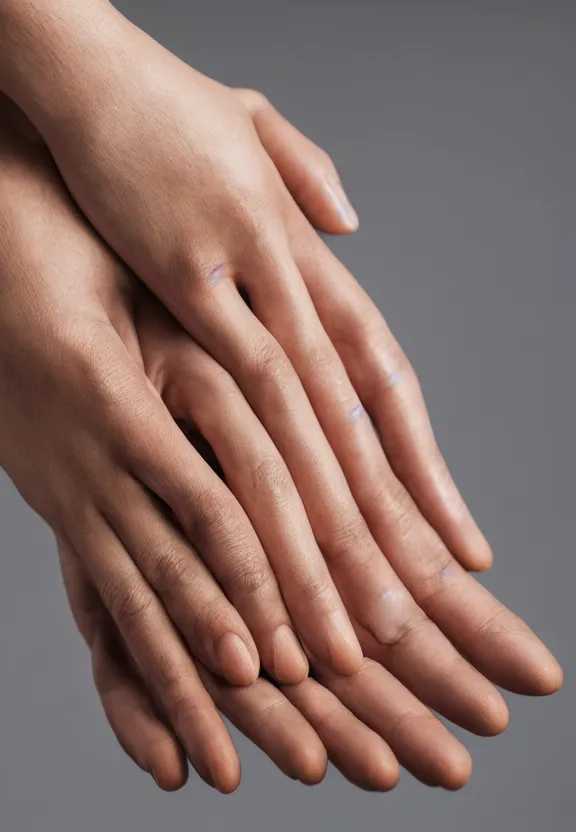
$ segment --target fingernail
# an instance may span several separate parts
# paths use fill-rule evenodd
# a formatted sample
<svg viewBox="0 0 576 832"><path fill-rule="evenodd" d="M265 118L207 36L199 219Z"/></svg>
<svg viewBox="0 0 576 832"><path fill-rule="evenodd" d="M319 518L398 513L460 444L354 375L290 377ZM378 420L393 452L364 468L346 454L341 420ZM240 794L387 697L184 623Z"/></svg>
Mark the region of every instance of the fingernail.
<svg viewBox="0 0 576 832"><path fill-rule="evenodd" d="M359 225L358 217L355 211L347 197L340 180L334 177L328 177L325 181L325 187L342 221L352 230L356 230Z"/></svg>
<svg viewBox="0 0 576 832"><path fill-rule="evenodd" d="M294 683L302 680L308 673L308 662L301 646L293 630L287 625L282 625L276 629L273 638L273 665L274 675L277 681L282 681L287 684Z"/></svg>
<svg viewBox="0 0 576 832"><path fill-rule="evenodd" d="M363 656L361 648L350 621L344 611L337 609L332 612L329 617L329 637L328 648L332 667L335 671L344 675L354 674L359 668L362 662Z"/></svg>
<svg viewBox="0 0 576 832"><path fill-rule="evenodd" d="M245 685L250 684L255 680L258 674L258 670L246 645L242 639L234 633L228 632L221 637L216 646L216 656L221 670L229 682L233 684Z"/></svg>

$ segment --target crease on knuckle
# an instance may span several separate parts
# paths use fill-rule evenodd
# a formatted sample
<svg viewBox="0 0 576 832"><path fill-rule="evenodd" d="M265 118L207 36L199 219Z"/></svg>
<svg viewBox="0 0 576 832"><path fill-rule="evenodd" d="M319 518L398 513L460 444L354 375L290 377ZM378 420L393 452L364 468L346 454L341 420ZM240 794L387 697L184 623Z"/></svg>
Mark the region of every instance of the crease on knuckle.
<svg viewBox="0 0 576 832"><path fill-rule="evenodd" d="M120 627L126 627L145 621L154 604L154 597L151 592L147 592L138 576L119 584L113 577L102 589L102 596L109 611Z"/></svg>
<svg viewBox="0 0 576 832"><path fill-rule="evenodd" d="M333 349L323 346L317 345L309 349L306 356L306 364L312 374L322 374L322 377L336 379L341 376L341 366L336 354Z"/></svg>
<svg viewBox="0 0 576 832"><path fill-rule="evenodd" d="M455 561L447 551L445 555L439 552L437 556L430 559L428 567L418 579L418 590L416 594L418 603L428 606L434 602L441 594L449 589L452 584L447 578L447 571Z"/></svg>
<svg viewBox="0 0 576 832"><path fill-rule="evenodd" d="M235 539L240 525L238 521L238 513L229 499L217 493L210 495L206 493L203 499L196 503L193 518L189 521L192 528L192 539L197 539L202 543L208 542L215 545L221 544L231 536Z"/></svg>
<svg viewBox="0 0 576 832"><path fill-rule="evenodd" d="M362 552L372 549L369 545L371 538L368 528L364 520L360 516L351 518L343 518L335 524L325 535L318 533L317 538L321 550L327 559L337 564L349 561L351 552L358 558Z"/></svg>
<svg viewBox="0 0 576 832"><path fill-rule="evenodd" d="M387 737L388 742L393 743L400 733L407 730L410 731L410 725L418 725L424 721L428 722L431 720L435 722L436 720L432 713L428 711L420 713L411 710L407 710L401 714L393 721L388 730Z"/></svg>
<svg viewBox="0 0 576 832"><path fill-rule="evenodd" d="M412 637L421 629L429 625L430 621L423 613L414 611L413 613L406 614L398 619L394 624L384 642L389 649L397 649L401 647L406 643L407 639Z"/></svg>
<svg viewBox="0 0 576 832"><path fill-rule="evenodd" d="M261 459L253 468L251 472L252 486L257 495L264 497L271 497L275 505L284 506L289 499L292 489L292 482L287 469L281 459L272 456L268 456Z"/></svg>
<svg viewBox="0 0 576 832"><path fill-rule="evenodd" d="M334 589L327 570L322 571L299 577L296 582L297 590L300 595L312 602L317 602L331 595Z"/></svg>
<svg viewBox="0 0 576 832"><path fill-rule="evenodd" d="M414 534L414 524L416 513L415 505L409 493L399 481L395 480L386 485L383 494L386 505L385 509L382 513L383 522L387 522L390 532L393 536L393 539L401 544L409 543Z"/></svg>
<svg viewBox="0 0 576 832"><path fill-rule="evenodd" d="M264 589L270 584L273 576L271 569L267 568L265 563L254 558L238 558L228 570L228 584L235 595L250 596L261 594Z"/></svg>
<svg viewBox="0 0 576 832"><path fill-rule="evenodd" d="M149 566L149 580L153 587L162 595L170 595L175 590L189 584L191 575L191 559L176 540L169 538L160 541L148 550Z"/></svg>
<svg viewBox="0 0 576 832"><path fill-rule="evenodd" d="M475 635L478 636L485 636L491 633L493 634L497 634L505 632L509 632L510 628L499 624L500 620L509 616L512 616L513 620L519 622L523 623L518 617L508 611L505 607L500 607L497 612L492 615L477 628Z"/></svg>
<svg viewBox="0 0 576 832"><path fill-rule="evenodd" d="M207 638L214 639L219 635L219 626L218 622L229 615L230 609L230 605L225 596L219 594L206 600L196 609L191 609L192 625L192 631L197 642L203 643Z"/></svg>
<svg viewBox="0 0 576 832"><path fill-rule="evenodd" d="M190 688L190 664L187 660L182 662L157 662L145 675L150 687L156 690L169 715L177 718L182 709L183 705L189 706L193 700Z"/></svg>
<svg viewBox="0 0 576 832"><path fill-rule="evenodd" d="M260 387L272 386L278 389L281 393L285 393L291 381L290 367L281 347L275 343L267 341L254 349L249 361L247 369L253 381Z"/></svg>

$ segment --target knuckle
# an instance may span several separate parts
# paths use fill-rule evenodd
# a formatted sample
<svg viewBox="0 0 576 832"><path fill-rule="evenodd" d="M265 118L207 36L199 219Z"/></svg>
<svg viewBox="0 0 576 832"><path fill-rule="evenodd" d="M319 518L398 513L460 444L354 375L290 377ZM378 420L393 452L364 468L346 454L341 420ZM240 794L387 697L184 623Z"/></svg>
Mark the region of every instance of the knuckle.
<svg viewBox="0 0 576 832"><path fill-rule="evenodd" d="M384 519L391 522L391 530L396 540L402 542L406 542L412 535L414 531L415 506L411 497L408 492L399 481L395 480L386 485L383 494L386 505L386 510L383 514Z"/></svg>
<svg viewBox="0 0 576 832"><path fill-rule="evenodd" d="M421 564L417 584L417 588L414 593L416 599L420 605L428 606L452 585L451 574L451 568L455 561L442 545L432 546L428 549L428 555Z"/></svg>
<svg viewBox="0 0 576 832"><path fill-rule="evenodd" d="M257 494L268 497L272 497L274 503L283 504L288 500L292 489L292 482L288 471L285 465L278 459L271 457L265 457L258 462L254 467L251 473L252 483L254 489Z"/></svg>
<svg viewBox="0 0 576 832"><path fill-rule="evenodd" d="M192 628L195 638L198 643L203 643L209 634L212 638L218 630L218 622L224 618L227 618L230 610L230 605L225 596L219 594L206 600L196 609L192 611Z"/></svg>
<svg viewBox="0 0 576 832"><path fill-rule="evenodd" d="M284 353L280 346L271 340L267 340L254 349L250 357L248 370L254 382L260 385L271 385L284 389L290 374L288 362Z"/></svg>
<svg viewBox="0 0 576 832"><path fill-rule="evenodd" d="M177 589L181 589L183 585L189 582L190 574L190 559L179 543L171 538L159 542L148 551L149 565L149 581L159 593L168 595Z"/></svg>
<svg viewBox="0 0 576 832"><path fill-rule="evenodd" d="M190 522L190 536L197 544L200 551L205 548L220 552L220 556L232 559L231 555L237 556L239 552L246 551L253 544L254 536L248 521L242 511L232 498L228 498L224 496L215 495L210 498L206 497L196 505L194 517Z"/></svg>
<svg viewBox="0 0 576 832"><path fill-rule="evenodd" d="M365 522L361 516L343 518L330 529L326 536L317 535L318 542L322 551L326 557L335 563L348 561L351 552L357 553L363 551L370 539L370 534Z"/></svg>
<svg viewBox="0 0 576 832"><path fill-rule="evenodd" d="M192 522L196 531L202 539L215 536L220 537L238 528L238 513L234 508L231 501L218 494L209 494L205 493L202 499L196 503Z"/></svg>
<svg viewBox="0 0 576 832"><path fill-rule="evenodd" d="M389 627L389 631L384 641L387 647L392 648L398 648L405 644L408 638L411 637L422 628L429 624L429 619L414 605L415 609L410 612L406 612L398 617Z"/></svg>
<svg viewBox="0 0 576 832"><path fill-rule="evenodd" d="M152 594L146 591L139 579L133 579L122 584L112 580L102 591L103 599L112 616L120 627L127 627L146 618L155 602Z"/></svg>
<svg viewBox="0 0 576 832"><path fill-rule="evenodd" d="M405 383L419 383L413 367L397 341L384 331L382 326L377 333L370 329L361 336L360 359L373 369L375 384L375 389L389 388L394 387L401 381Z"/></svg>
<svg viewBox="0 0 576 832"><path fill-rule="evenodd" d="M310 349L307 354L306 359L307 366L312 373L320 374L324 377L333 379L340 375L340 363L334 350L323 346L317 346Z"/></svg>
<svg viewBox="0 0 576 832"><path fill-rule="evenodd" d="M313 602L321 600L333 593L333 585L328 572L324 570L298 577L297 584L298 592L303 596Z"/></svg>
<svg viewBox="0 0 576 832"><path fill-rule="evenodd" d="M146 680L152 689L156 690L162 702L171 715L177 715L185 704L190 702L190 665L187 661L182 663L170 662L156 662L146 674Z"/></svg>
<svg viewBox="0 0 576 832"><path fill-rule="evenodd" d="M234 91L252 116L256 115L271 105L265 94L260 91L253 88L236 88Z"/></svg>
<svg viewBox="0 0 576 832"><path fill-rule="evenodd" d="M253 558L243 558L236 561L229 571L229 585L234 594L249 596L260 594L270 583L272 579L272 573L265 562L259 559Z"/></svg>

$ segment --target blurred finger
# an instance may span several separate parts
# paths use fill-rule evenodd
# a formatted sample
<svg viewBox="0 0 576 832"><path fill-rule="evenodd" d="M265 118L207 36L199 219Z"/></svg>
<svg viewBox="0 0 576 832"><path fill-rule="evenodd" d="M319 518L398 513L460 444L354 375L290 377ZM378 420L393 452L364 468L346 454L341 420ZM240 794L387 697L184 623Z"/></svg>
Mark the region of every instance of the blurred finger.
<svg viewBox="0 0 576 832"><path fill-rule="evenodd" d="M70 541L75 549L82 548L89 576L118 629L146 684L156 695L195 769L208 782L225 792L233 791L238 786L240 774L238 757L226 728L201 682L193 662L162 606L111 529L102 518L92 518L89 529Z"/></svg>
<svg viewBox="0 0 576 832"><path fill-rule="evenodd" d="M141 681L131 669L123 653L123 646L113 623L93 587L87 579L77 555L64 540L58 539L58 547L63 577L74 618L90 650L95 683L107 718L122 748L140 768L151 774L160 788L170 792L181 788L187 780L188 770L182 749L173 732L157 716Z"/></svg>

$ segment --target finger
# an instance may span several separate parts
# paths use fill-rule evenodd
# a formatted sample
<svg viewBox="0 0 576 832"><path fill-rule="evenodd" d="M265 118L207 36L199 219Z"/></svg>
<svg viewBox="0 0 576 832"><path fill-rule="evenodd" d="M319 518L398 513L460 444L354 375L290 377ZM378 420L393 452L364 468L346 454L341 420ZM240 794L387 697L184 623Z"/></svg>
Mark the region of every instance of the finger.
<svg viewBox="0 0 576 832"><path fill-rule="evenodd" d="M422 613L381 552L401 543L389 534L386 548L379 547L370 532L369 524L385 510L394 516L396 537L403 538L406 520L390 502L401 487L392 472L367 417L349 418L359 401L339 358L328 340L305 290L298 291L298 277L277 271L274 280L256 287L254 275L248 283L253 311L280 342L300 375L321 419L324 432L339 455L349 482L345 480L334 454L326 450L320 459L321 444L315 445L317 465L311 464L310 454L298 456L299 438L279 432L274 424L267 427L292 473L296 486L303 499L312 527L350 614L380 647L378 659L393 662L394 671L410 689L447 717L481 734L503 731L509 717L504 701L495 688L465 661L436 626ZM414 559L420 540L416 539L404 558ZM434 534L428 524L418 515L419 526ZM274 316L269 310L281 306L283 316ZM352 486L357 502L353 499L348 483ZM435 684L441 675L444 685ZM320 504L318 494L326 495Z"/></svg>
<svg viewBox="0 0 576 832"><path fill-rule="evenodd" d="M363 789L378 791L388 791L396 785L399 777L399 769L397 761L388 745L379 736L356 717L331 692L314 680L310 678L296 685L281 687L282 692L315 730L328 752L329 759L348 780Z"/></svg>
<svg viewBox="0 0 576 832"><path fill-rule="evenodd" d="M312 559L320 557L304 508L281 457L230 376L164 312L155 304L141 309L140 316L146 331L143 341L143 356L148 375L154 378L169 410L190 439L190 425L197 431L190 440L196 446L198 436L202 435L201 455L209 449L208 464L213 464L215 450L218 454L217 467L224 466L226 487L221 490L229 496L228 488L237 497L265 550L281 561L291 562L300 558L300 552L311 552ZM273 572L263 550L252 555L245 542L241 550L223 562L221 545L219 557L203 554L226 593L245 620L254 636L263 666L277 681L294 684L307 676L309 662L300 646ZM296 625L306 628L309 614L306 598L297 598L291 611ZM235 534L236 540L244 541L246 534Z"/></svg>
<svg viewBox="0 0 576 832"><path fill-rule="evenodd" d="M481 571L490 567L493 557L490 547L469 512L448 470L435 441L428 414L415 373L372 301L321 239L312 236L303 220L294 220L293 236L296 261L327 334L339 353L354 388L375 425L393 470L414 498L422 514L436 530L449 549L465 568ZM359 410L351 412L353 417L358 418Z"/></svg>
<svg viewBox="0 0 576 832"><path fill-rule="evenodd" d="M151 774L159 787L167 791L173 791L182 787L187 781L188 772L184 755L175 735L158 717L154 711L152 703L141 682L122 660L122 648L115 631L106 633L102 629L96 634L92 649L92 664L95 683L107 718L120 745L136 764Z"/></svg>
<svg viewBox="0 0 576 832"><path fill-rule="evenodd" d="M311 537L302 544L285 536L285 546L290 545L291 560L285 559L276 545L268 548L267 554L298 632L314 655L343 674L353 672L361 664L361 652L355 634L321 553ZM221 552L236 551L239 539L245 548L247 537L243 527L240 535L231 515L217 511L227 490L220 482L207 489L205 480L200 484L194 480L192 465L182 461L191 458L191 448L185 449L175 442L173 447L166 443L154 466L137 464L137 476L175 511L188 537L195 542L202 557L206 557L205 548L216 541ZM262 389L269 404L263 408L274 421L277 415L271 398L275 398L292 419L292 407L284 398L282 390L271 390L271 397ZM317 428L316 435L326 444L308 403L300 388L303 404L309 410L303 416ZM222 585L226 580L226 570L218 573L217 557L209 565ZM238 346L244 353L251 342L249 331L245 333ZM247 309L233 286L230 296L240 309ZM242 323L237 321L228 331L229 338L236 339L235 331L242 332ZM238 554L228 560L231 568L246 561ZM226 339L224 325L215 327L215 337ZM194 522L190 506L200 515L201 522ZM226 346L232 346L230 340L224 347L225 354L231 355ZM292 379L297 387L298 381L292 370ZM306 436L305 425L297 429ZM274 382L266 388L277 388ZM201 318L209 317L202 310ZM306 450L312 452L312 447L308 444ZM238 600L234 599L235 605L240 609ZM285 420L279 418L280 427ZM219 534L214 541L216 528Z"/></svg>
<svg viewBox="0 0 576 832"><path fill-rule="evenodd" d="M496 683L515 691L530 693L549 693L557 689L562 682L562 673L557 662L527 627L508 611L470 575L466 575L447 550L437 531L426 520L410 492L397 477L383 454L378 452L368 419L353 406L353 389L326 345L318 349L322 336L315 330L314 313L305 302L290 305L287 292L283 297L284 321L290 321L290 332L279 333L277 321L274 329L280 342L293 344L288 355L300 372L311 401L322 416L324 431L338 449L338 456L358 504L381 550L385 553L394 571L423 610L478 669ZM450 718L480 732L495 733L505 729L508 717L503 700L476 675L474 680L468 666L449 654L445 641L442 653L436 656L437 666L430 669L433 652L426 650L430 681L437 677L438 667L454 676L453 684L436 687L431 705ZM416 634L417 614L404 609L401 631ZM410 665L398 649L397 654L403 661L402 680L414 690L417 683ZM383 645L387 642L358 615L359 622ZM261 290L257 310L264 318L268 314ZM432 686L418 683L418 695L433 694ZM469 692L471 698L454 698L458 687ZM470 524L463 523L463 535L474 539ZM446 594L447 584L457 579L457 588ZM353 417L347 431L344 415L346 411ZM383 595L396 605L395 587L392 595ZM311 372L315 365L323 368L323 372ZM480 552L482 547L475 544L470 551ZM311 349L308 342L314 338L316 347ZM395 671L402 670L396 660ZM327 385L325 379L337 380ZM339 445L339 437L346 437Z"/></svg>
<svg viewBox="0 0 576 832"><path fill-rule="evenodd" d="M522 621L505 607L452 557L434 530L426 523L405 489L387 483L383 476L380 508L367 516L371 530L394 570L418 606L442 631L456 648L486 677L496 684L519 693L538 695L553 693L562 684L562 671L552 654ZM497 733L506 727L508 716L502 700L494 692L489 696L476 685L479 724L474 728L461 718L454 719L478 732ZM454 671L458 665L443 663L429 651L428 660L437 663L429 681L446 682L445 673ZM401 616L404 647L408 644L413 628L408 615L402 612ZM453 714L427 699L429 704L453 719ZM388 598L395 609L398 602L393 594ZM470 691L469 684L462 684L461 691ZM404 666L406 673L410 673L410 662ZM448 688L443 683L436 693ZM482 699L489 708L480 708ZM409 677L401 678L409 685ZM422 688L418 695L426 695Z"/></svg>
<svg viewBox="0 0 576 832"><path fill-rule="evenodd" d="M461 788L468 781L471 771L471 758L467 751L431 713L385 669L370 660L365 660L362 670L350 678L339 677L320 671L317 678L348 708L366 725L381 736L389 745L401 764L425 783L451 789Z"/></svg>
<svg viewBox="0 0 576 832"><path fill-rule="evenodd" d="M152 775L159 787L167 791L177 790L186 783L188 772L182 749L173 732L155 714L150 700L140 680L130 667L123 652L123 646L113 623L93 587L87 579L76 553L60 537L58 547L63 577L74 618L90 650L95 683L107 718L122 748L140 768Z"/></svg>
<svg viewBox="0 0 576 832"><path fill-rule="evenodd" d="M205 668L199 666L199 673L207 689L217 706L237 728L263 750L286 775L309 785L318 783L325 777L327 762L326 750L313 729L304 718L272 684L261 678L250 686L243 688L230 686L220 680Z"/></svg>
<svg viewBox="0 0 576 832"><path fill-rule="evenodd" d="M561 687L563 680L562 668L545 645L521 619L508 609L472 576L464 570L453 560L438 573L422 575L414 568L414 581L423 587L420 603L459 649L485 676L501 687L523 695L550 695Z"/></svg>
<svg viewBox="0 0 576 832"><path fill-rule="evenodd" d="M206 565L177 528L169 520L157 501L136 482L129 477L115 493L105 510L106 518L149 585L162 603L171 619L178 628L192 654L233 684L250 684L258 677L259 665L258 652L248 628L221 589Z"/></svg>
<svg viewBox="0 0 576 832"><path fill-rule="evenodd" d="M251 114L256 130L265 149L277 168L288 189L300 207L313 225L329 233L344 234L358 230L358 217L345 192L336 169L329 155L306 137L278 112L261 92L249 89L232 89L233 93L241 100Z"/></svg>
<svg viewBox="0 0 576 832"><path fill-rule="evenodd" d="M240 781L239 761L230 737L208 694L201 683L193 662L162 606L107 523L97 515L79 533L75 531L78 539L70 538L71 545L82 553L89 576L119 631L147 686L157 697L196 771L209 783L224 792L234 791Z"/></svg>

